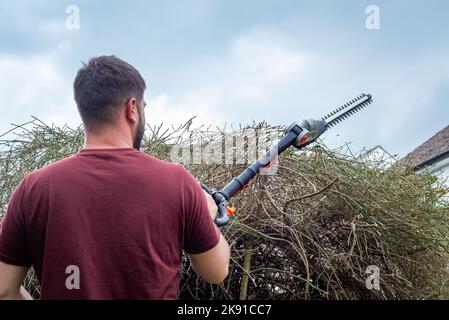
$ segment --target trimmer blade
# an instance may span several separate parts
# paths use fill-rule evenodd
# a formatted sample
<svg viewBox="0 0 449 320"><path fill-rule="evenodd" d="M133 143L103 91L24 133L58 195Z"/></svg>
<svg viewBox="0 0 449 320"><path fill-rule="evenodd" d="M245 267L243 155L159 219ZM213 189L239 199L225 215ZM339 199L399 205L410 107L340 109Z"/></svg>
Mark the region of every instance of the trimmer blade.
<svg viewBox="0 0 449 320"><path fill-rule="evenodd" d="M328 114L322 118L326 123L327 128L330 128L342 121L348 118L352 115L364 108L372 102L372 96L369 94L361 94L361 95L345 104L337 109Z"/></svg>

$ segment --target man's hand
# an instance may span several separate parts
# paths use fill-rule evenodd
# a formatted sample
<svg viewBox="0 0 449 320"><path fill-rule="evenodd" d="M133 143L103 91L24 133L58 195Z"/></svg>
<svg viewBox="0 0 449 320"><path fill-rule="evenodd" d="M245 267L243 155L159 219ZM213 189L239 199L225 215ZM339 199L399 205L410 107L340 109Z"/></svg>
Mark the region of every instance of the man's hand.
<svg viewBox="0 0 449 320"><path fill-rule="evenodd" d="M210 195L205 191L203 190L206 197L207 202L209 210L212 220L215 220L216 214L217 216L218 208L214 200L211 195Z"/></svg>

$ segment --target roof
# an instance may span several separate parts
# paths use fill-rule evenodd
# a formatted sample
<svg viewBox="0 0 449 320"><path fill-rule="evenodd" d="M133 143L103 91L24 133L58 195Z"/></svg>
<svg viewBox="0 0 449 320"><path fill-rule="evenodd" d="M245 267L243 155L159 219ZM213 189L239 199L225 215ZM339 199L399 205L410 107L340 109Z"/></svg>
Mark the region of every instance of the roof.
<svg viewBox="0 0 449 320"><path fill-rule="evenodd" d="M411 166L415 167L419 167L436 162L444 158L449 157L449 125L448 125L429 139L400 160L400 163Z"/></svg>

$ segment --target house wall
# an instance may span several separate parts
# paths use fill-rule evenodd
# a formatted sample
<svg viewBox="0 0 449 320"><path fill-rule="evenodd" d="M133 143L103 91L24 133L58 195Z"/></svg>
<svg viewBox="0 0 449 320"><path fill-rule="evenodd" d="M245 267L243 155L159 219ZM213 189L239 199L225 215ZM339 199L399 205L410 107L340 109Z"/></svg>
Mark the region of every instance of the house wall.
<svg viewBox="0 0 449 320"><path fill-rule="evenodd" d="M437 176L445 181L446 184L449 188L449 157L446 158L430 166L422 170L426 170L433 175Z"/></svg>

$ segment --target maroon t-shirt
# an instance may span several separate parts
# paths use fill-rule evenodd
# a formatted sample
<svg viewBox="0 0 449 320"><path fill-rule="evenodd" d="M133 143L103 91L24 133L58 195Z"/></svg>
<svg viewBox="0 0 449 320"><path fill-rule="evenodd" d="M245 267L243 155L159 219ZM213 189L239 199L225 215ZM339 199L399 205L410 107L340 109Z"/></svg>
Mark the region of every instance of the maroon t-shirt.
<svg viewBox="0 0 449 320"><path fill-rule="evenodd" d="M219 244L220 233L212 221L202 189L192 175L181 165L165 162L131 148L112 149L84 149L69 158L54 163L27 175L16 189L9 202L6 213L0 224L0 260L11 265L33 266L41 283L41 299L177 299L182 250L194 255L208 250Z"/></svg>

